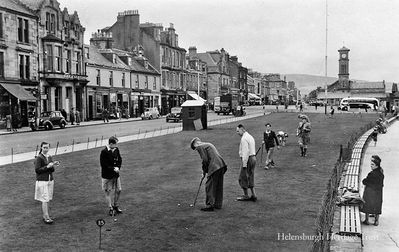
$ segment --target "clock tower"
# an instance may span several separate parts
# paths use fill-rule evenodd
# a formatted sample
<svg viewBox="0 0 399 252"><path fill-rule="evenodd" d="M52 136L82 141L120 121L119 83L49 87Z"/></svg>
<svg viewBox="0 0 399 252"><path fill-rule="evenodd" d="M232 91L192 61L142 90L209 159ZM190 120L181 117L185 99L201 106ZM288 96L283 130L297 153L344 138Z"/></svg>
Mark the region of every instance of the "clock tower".
<svg viewBox="0 0 399 252"><path fill-rule="evenodd" d="M349 80L349 61L348 54L350 50L348 48L344 47L342 47L342 48L338 50L339 54L339 75L338 73L339 80Z"/></svg>

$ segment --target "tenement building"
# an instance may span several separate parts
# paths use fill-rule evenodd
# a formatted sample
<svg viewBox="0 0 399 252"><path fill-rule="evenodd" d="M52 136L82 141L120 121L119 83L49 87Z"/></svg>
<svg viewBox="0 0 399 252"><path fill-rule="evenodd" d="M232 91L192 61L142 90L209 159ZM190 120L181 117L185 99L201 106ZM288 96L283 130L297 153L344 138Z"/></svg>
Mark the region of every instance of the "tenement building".
<svg viewBox="0 0 399 252"><path fill-rule="evenodd" d="M6 123L6 116L10 121L13 117L17 122L17 127L28 125L28 111L34 111L38 106L36 95L39 82L38 69L39 68L38 61L39 45L37 40L38 32L38 16L30 9L16 1L0 1L0 123L0 127L4 128Z"/></svg>
<svg viewBox="0 0 399 252"><path fill-rule="evenodd" d="M115 116L118 112L125 117L139 117L147 107L159 107L160 103L160 73L149 63L148 59L144 57L144 53L141 47L133 51L129 51L113 48L113 38L110 32L99 32L93 34L90 40L91 46L86 46L88 53L86 56L87 64L87 71L89 82L87 86L88 102L88 111L89 119L100 118L105 108L111 116Z"/></svg>
<svg viewBox="0 0 399 252"><path fill-rule="evenodd" d="M146 23L140 24L140 17L137 10L131 10L118 13L117 20L112 26L101 29L101 32L113 33L114 47L123 50L131 52L140 48L146 56L149 62L156 70L161 72L161 99L160 104L161 110L161 114L169 113L172 107L181 105L186 98L185 85L186 80L185 59L186 50L179 47L178 38L172 23L168 28L163 29L162 24Z"/></svg>

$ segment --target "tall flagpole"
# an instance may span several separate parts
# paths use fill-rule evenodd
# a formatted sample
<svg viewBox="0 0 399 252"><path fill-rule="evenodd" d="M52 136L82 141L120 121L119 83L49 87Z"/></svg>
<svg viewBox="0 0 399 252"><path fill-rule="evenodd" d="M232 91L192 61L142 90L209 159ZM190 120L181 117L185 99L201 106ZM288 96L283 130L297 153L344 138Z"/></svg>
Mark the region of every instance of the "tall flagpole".
<svg viewBox="0 0 399 252"><path fill-rule="evenodd" d="M325 114L327 114L327 105L328 101L327 96L327 86L328 88L327 79L327 51L328 33L328 0L326 0L326 26L325 49L325 97L326 101L325 110Z"/></svg>

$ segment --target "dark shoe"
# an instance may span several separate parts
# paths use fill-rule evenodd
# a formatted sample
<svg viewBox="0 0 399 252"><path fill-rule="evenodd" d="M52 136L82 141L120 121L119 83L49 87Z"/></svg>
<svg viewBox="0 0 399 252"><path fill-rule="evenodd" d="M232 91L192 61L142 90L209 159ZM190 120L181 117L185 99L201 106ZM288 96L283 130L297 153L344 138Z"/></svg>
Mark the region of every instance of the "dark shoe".
<svg viewBox="0 0 399 252"><path fill-rule="evenodd" d="M53 220L49 218L45 219L44 217L43 219L44 223L47 224L53 224Z"/></svg>
<svg viewBox="0 0 399 252"><path fill-rule="evenodd" d="M255 196L251 196L250 199L251 200L254 202L258 201L257 200L257 197Z"/></svg>
<svg viewBox="0 0 399 252"><path fill-rule="evenodd" d="M210 206L202 208L199 210L204 211L214 211L214 207Z"/></svg>
<svg viewBox="0 0 399 252"><path fill-rule="evenodd" d="M379 221L377 219L374 223L374 226L378 226L379 225Z"/></svg>
<svg viewBox="0 0 399 252"><path fill-rule="evenodd" d="M115 212L113 208L110 208L109 210L109 214L110 216L114 216L115 214Z"/></svg>
<svg viewBox="0 0 399 252"><path fill-rule="evenodd" d="M114 206L113 209L116 213L121 214L122 212L122 210L118 207L120 206Z"/></svg>
<svg viewBox="0 0 399 252"><path fill-rule="evenodd" d="M264 168L267 170L269 170L269 166L267 165L266 164Z"/></svg>
<svg viewBox="0 0 399 252"><path fill-rule="evenodd" d="M361 222L365 225L369 225L371 224L367 221L366 221Z"/></svg>
<svg viewBox="0 0 399 252"><path fill-rule="evenodd" d="M250 197L246 196L241 196L236 199L238 201L251 201L252 199Z"/></svg>

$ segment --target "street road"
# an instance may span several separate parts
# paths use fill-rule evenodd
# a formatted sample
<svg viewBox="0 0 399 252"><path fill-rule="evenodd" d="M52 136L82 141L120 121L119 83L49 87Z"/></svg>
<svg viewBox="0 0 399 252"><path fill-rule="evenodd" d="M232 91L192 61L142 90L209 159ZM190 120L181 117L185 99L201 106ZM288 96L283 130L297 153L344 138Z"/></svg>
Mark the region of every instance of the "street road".
<svg viewBox="0 0 399 252"><path fill-rule="evenodd" d="M158 130L162 127L162 129L170 128L180 126L182 123L174 123L172 122L166 123L165 118L160 119L139 121L130 121L122 123L114 123L93 125L82 127L67 127L64 129L57 128L53 130L45 131L43 130L39 131L22 133L1 135L0 138L0 156L11 155L11 148L14 154L35 151L37 146L43 141L51 143L51 147L55 147L58 141L59 146L63 146L80 143L84 143L88 141L95 141L95 139L101 140L102 138L107 139L110 135L122 136L133 135L139 132ZM233 115L218 115L211 111L208 114L208 121L229 117ZM262 106L245 107L248 115L258 113L262 110Z"/></svg>

